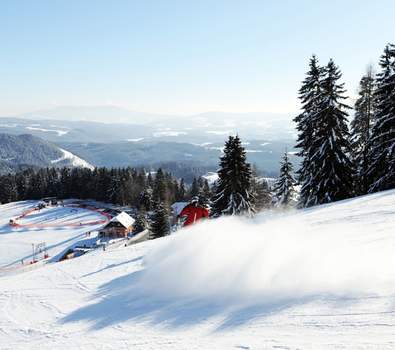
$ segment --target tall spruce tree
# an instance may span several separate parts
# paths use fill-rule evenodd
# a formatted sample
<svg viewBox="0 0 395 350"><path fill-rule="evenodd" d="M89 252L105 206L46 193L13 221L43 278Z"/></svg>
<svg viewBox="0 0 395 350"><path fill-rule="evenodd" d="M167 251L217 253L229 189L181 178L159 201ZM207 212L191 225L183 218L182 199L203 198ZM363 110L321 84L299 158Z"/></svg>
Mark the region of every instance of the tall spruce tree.
<svg viewBox="0 0 395 350"><path fill-rule="evenodd" d="M164 172L161 168L159 168L155 176L153 191L153 197L156 202L162 202L167 203L168 201L168 190L166 186L166 176Z"/></svg>
<svg viewBox="0 0 395 350"><path fill-rule="evenodd" d="M183 178L181 178L181 180L179 184L178 189L175 195L176 202L177 201L184 201L186 196L186 192L187 192L185 187L185 183Z"/></svg>
<svg viewBox="0 0 395 350"><path fill-rule="evenodd" d="M151 239L153 239L163 237L170 234L170 230L169 215L167 210L163 203L159 202L156 206L156 207L151 225L151 232L152 230Z"/></svg>
<svg viewBox="0 0 395 350"><path fill-rule="evenodd" d="M303 207L311 205L314 201L313 195L313 191L316 185L314 182L312 158L315 151L313 148L313 143L316 131L315 118L319 110L322 86L321 86L324 70L318 63L318 59L313 55L309 63L309 69L299 91L299 96L302 106L302 112L294 120L298 134L296 147L300 149L297 155L303 160L301 166L297 172L299 185L301 185L300 200L299 206Z"/></svg>
<svg viewBox="0 0 395 350"><path fill-rule="evenodd" d="M139 198L139 208L140 210L149 211L153 208L153 190L149 187L147 187L140 193Z"/></svg>
<svg viewBox="0 0 395 350"><path fill-rule="evenodd" d="M355 185L357 193L362 194L366 194L368 191L368 184L367 173L369 168L370 162L371 145L370 141L374 119L375 109L374 95L375 87L375 80L373 70L374 69L370 66L360 82L359 89L359 96L355 104L355 116L351 123L351 142L353 159L356 169Z"/></svg>
<svg viewBox="0 0 395 350"><path fill-rule="evenodd" d="M139 212L139 213L134 224L133 229L135 233L139 233L147 229L148 227L148 222L146 216L146 212L143 210Z"/></svg>
<svg viewBox="0 0 395 350"><path fill-rule="evenodd" d="M350 153L351 149L349 140L350 136L347 123L348 114L347 109L351 108L342 102L345 98L344 83L338 83L342 76L339 69L331 59L325 69L325 77L321 83L321 89L317 113L313 117L313 123L316 128L312 145L311 167L310 169L312 178L310 183L314 184L308 205L323 204L352 197L354 192L353 189L353 165L350 159Z"/></svg>
<svg viewBox="0 0 395 350"><path fill-rule="evenodd" d="M375 94L376 109L375 122L372 130L371 141L371 153L370 151L371 163L368 172L369 186L370 184L369 192L373 192L395 188L395 45L389 43L385 49L380 61L381 72L377 76L377 88Z"/></svg>
<svg viewBox="0 0 395 350"><path fill-rule="evenodd" d="M225 144L224 153L220 160L220 168L218 172L219 177L212 202L212 216L217 217L223 215L241 215L239 214L251 215L254 213L253 202L253 198L251 194L251 166L246 160L246 154L244 149L238 136L230 136Z"/></svg>
<svg viewBox="0 0 395 350"><path fill-rule="evenodd" d="M200 189L199 182L197 178L195 177L193 180L190 191L190 197L194 197L199 195Z"/></svg>
<svg viewBox="0 0 395 350"><path fill-rule="evenodd" d="M212 193L207 179L203 179L202 177L203 184L200 190L199 195L199 201L200 205L207 206L210 204L210 199L212 195Z"/></svg>
<svg viewBox="0 0 395 350"><path fill-rule="evenodd" d="M294 202L295 190L295 180L293 176L293 166L289 159L287 150L284 154L280 169L280 175L274 187L274 191L276 195L277 199L277 205L283 207L287 207L291 206Z"/></svg>

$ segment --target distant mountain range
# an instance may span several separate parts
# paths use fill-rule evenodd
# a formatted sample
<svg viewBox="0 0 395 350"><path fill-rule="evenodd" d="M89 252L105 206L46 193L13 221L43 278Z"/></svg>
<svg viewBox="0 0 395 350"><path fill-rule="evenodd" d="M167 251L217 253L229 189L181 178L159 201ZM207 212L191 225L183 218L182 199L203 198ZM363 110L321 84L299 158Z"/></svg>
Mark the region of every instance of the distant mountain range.
<svg viewBox="0 0 395 350"><path fill-rule="evenodd" d="M134 166L155 167L171 163L171 168L175 169L174 162L191 167L197 167L210 171L216 170L224 141L229 135L238 133L243 140L250 162L255 164L269 176L274 176L278 173L279 163L283 152L287 149L294 160L295 131L289 115L268 113L238 113L210 112L183 117L135 112L116 107L61 107L50 110L24 114L17 117L0 117L0 132L15 135L30 133L80 157L95 166Z"/></svg>
<svg viewBox="0 0 395 350"><path fill-rule="evenodd" d="M244 120L251 123L251 121L260 122L270 122L274 120L291 121L293 116L292 113L250 112L233 112L211 111L195 114L176 115L153 113L134 111L119 107L105 105L107 106L61 106L49 109L25 113L13 116L12 117L25 119L38 120L56 120L79 121L86 121L106 123L121 123L147 125L166 123L173 121L178 122L183 121L195 121L213 124L221 123L228 122L241 124Z"/></svg>
<svg viewBox="0 0 395 350"><path fill-rule="evenodd" d="M53 166L60 167L81 167L94 168L89 163L69 152L49 142L28 134L23 134L18 136L6 134L0 134L0 174L11 173L25 167L49 167Z"/></svg>
<svg viewBox="0 0 395 350"><path fill-rule="evenodd" d="M139 139L159 141L169 141L199 143L215 141L223 141L224 137L232 133L238 133L242 138L275 140L288 139L294 138L294 126L291 120L293 115L270 113L244 113L210 112L193 115L175 116L147 113L135 112L116 107L106 106L102 107L60 107L49 110L21 114L15 117L0 117L0 131L20 134L28 132L41 137L55 141L60 140L68 142L109 142ZM103 122L105 124L103 133Z"/></svg>
<svg viewBox="0 0 395 350"><path fill-rule="evenodd" d="M132 111L127 109L115 106L60 106L54 108L25 113L15 116L15 117L20 118L37 120L42 119L78 121L89 121L109 123L118 123L145 124L155 122L161 119L170 119L176 116L161 114L151 113Z"/></svg>

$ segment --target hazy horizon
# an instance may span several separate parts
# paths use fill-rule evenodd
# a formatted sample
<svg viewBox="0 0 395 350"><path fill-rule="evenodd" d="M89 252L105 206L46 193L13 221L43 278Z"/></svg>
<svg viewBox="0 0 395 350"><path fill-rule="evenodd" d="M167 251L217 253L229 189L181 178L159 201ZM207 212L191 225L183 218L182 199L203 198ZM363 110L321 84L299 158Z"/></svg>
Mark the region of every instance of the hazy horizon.
<svg viewBox="0 0 395 350"><path fill-rule="evenodd" d="M113 105L105 106L60 106L52 108L9 115L0 115L0 119L7 120L29 120L38 122L43 120L64 121L72 121L74 122L83 121L118 124L141 124L141 125L167 122L173 127L177 127L178 121L184 125L188 118L196 118L194 123L199 126L199 119L204 124L210 120L218 123L222 122L224 126L230 122L244 123L251 123L251 129L264 122L269 123L274 121L283 122L284 126L291 123L297 112L282 113L270 112L247 112L225 111L206 111L201 113L189 114L167 114L142 111L137 111ZM228 122L223 122L225 118Z"/></svg>

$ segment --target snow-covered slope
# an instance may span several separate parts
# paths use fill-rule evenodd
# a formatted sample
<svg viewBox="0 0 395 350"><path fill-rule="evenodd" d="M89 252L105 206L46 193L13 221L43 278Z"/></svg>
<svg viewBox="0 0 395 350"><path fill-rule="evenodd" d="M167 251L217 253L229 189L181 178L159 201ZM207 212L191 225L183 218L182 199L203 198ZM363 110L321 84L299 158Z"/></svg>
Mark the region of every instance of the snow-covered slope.
<svg viewBox="0 0 395 350"><path fill-rule="evenodd" d="M94 166L77 156L70 152L63 149L59 148L62 153L63 153L62 157L56 159L51 161L51 163L57 166L61 166L64 164L67 166L78 167L87 168L93 171L94 167Z"/></svg>
<svg viewBox="0 0 395 350"><path fill-rule="evenodd" d="M98 221L103 220L103 216L93 211L81 208L59 207L47 208L31 214L17 222L22 226L15 228L9 227L9 220L14 219L35 206L39 201L25 201L21 202L6 204L0 206L0 276L5 268L13 270L21 265L22 259L26 265L32 260L32 244L46 243L50 257L54 257L59 253L66 250L73 244L83 239L86 232L100 227L104 224L88 224Z"/></svg>
<svg viewBox="0 0 395 350"><path fill-rule="evenodd" d="M392 349L394 345L395 321L395 190L380 193L307 210L290 213L276 213L261 215L252 222L229 218L204 223L169 237L132 246L93 252L74 260L48 265L33 271L0 277L0 345L6 349L57 349L70 348L93 349ZM3 228L2 235L10 234Z"/></svg>
<svg viewBox="0 0 395 350"><path fill-rule="evenodd" d="M26 166L43 167L50 167L54 166L59 167L83 167L93 169L93 166L84 160L72 153L63 149L52 143L28 134L18 135L0 134L0 174L7 174L10 172L17 172L21 167L25 168Z"/></svg>

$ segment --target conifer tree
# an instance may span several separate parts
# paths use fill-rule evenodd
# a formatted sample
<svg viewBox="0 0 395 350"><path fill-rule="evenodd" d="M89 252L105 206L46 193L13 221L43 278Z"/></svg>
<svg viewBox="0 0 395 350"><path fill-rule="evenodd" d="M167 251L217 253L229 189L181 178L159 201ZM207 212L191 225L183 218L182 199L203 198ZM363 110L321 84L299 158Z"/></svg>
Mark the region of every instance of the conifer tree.
<svg viewBox="0 0 395 350"><path fill-rule="evenodd" d="M309 69L299 91L299 96L302 106L302 113L297 116L294 120L296 124L298 135L296 147L299 148L298 156L302 158L302 163L300 168L297 172L298 176L298 181L301 186L300 199L299 205L303 207L311 205L313 201L313 190L317 184L313 183L314 179L312 165L312 158L314 154L313 142L315 137L316 130L315 121L316 114L318 113L322 89L321 84L324 73L324 69L319 66L317 57L313 55L309 64Z"/></svg>
<svg viewBox="0 0 395 350"><path fill-rule="evenodd" d="M374 97L375 83L373 68L369 67L366 74L361 78L359 89L359 97L355 104L355 116L351 123L351 142L353 159L356 169L355 185L357 193L362 194L366 194L368 190L367 172L370 164L370 141L374 119L375 109Z"/></svg>
<svg viewBox="0 0 395 350"><path fill-rule="evenodd" d="M29 182L33 173L29 170L27 171L26 172L26 176L21 176L17 173L16 179L18 198L18 200L28 198L28 192L30 187L30 183ZM2 188L2 185L0 181L0 188ZM0 180L1 182L1 177ZM1 198L0 201L1 203Z"/></svg>
<svg viewBox="0 0 395 350"><path fill-rule="evenodd" d="M7 203L15 201L18 199L17 185L16 181L15 176L9 174L0 178L0 203Z"/></svg>
<svg viewBox="0 0 395 350"><path fill-rule="evenodd" d="M186 192L185 183L183 178L182 178L178 186L178 188L175 197L176 197L176 201L180 202L185 200Z"/></svg>
<svg viewBox="0 0 395 350"><path fill-rule="evenodd" d="M137 217L133 227L134 227L134 231L135 233L139 233L147 229L148 227L148 222L147 220L145 211L140 211Z"/></svg>
<svg viewBox="0 0 395 350"><path fill-rule="evenodd" d="M153 197L156 202L162 202L167 203L168 199L168 195L166 185L166 179L165 174L161 168L159 168L156 174L154 184L153 193Z"/></svg>
<svg viewBox="0 0 395 350"><path fill-rule="evenodd" d="M345 98L344 84L339 83L341 76L341 72L331 59L326 67L325 77L321 84L321 89L317 111L313 118L315 133L311 149L312 151L310 172L311 170L311 183L314 185L310 199L307 205L313 205L327 203L352 197L354 192L353 189L353 165L350 159L350 153L351 149L349 139L350 137L347 122L348 115L346 110L351 108L342 102Z"/></svg>
<svg viewBox="0 0 395 350"><path fill-rule="evenodd" d="M197 178L195 177L193 180L191 187L190 193L190 197L194 197L199 195L200 189L199 183Z"/></svg>
<svg viewBox="0 0 395 350"><path fill-rule="evenodd" d="M151 225L151 229L152 233L151 238L152 239L163 237L170 234L170 229L169 216L168 212L163 203L159 202L161 203L157 203L153 218L152 224Z"/></svg>
<svg viewBox="0 0 395 350"><path fill-rule="evenodd" d="M140 194L139 199L139 208L145 210L145 211L149 211L152 209L153 205L153 192L151 188L150 187L146 187Z"/></svg>
<svg viewBox="0 0 395 350"><path fill-rule="evenodd" d="M46 183L43 173L41 168L40 170L33 174L31 182L31 186L28 192L29 192L29 199L39 199L45 196L46 192L45 193Z"/></svg>
<svg viewBox="0 0 395 350"><path fill-rule="evenodd" d="M377 76L377 88L375 93L376 111L374 124L371 137L371 151L370 155L371 163L368 171L369 185L370 185L369 192L373 192L395 188L395 45L389 43L385 49L380 61L381 70Z"/></svg>
<svg viewBox="0 0 395 350"><path fill-rule="evenodd" d="M251 194L251 166L246 160L246 154L244 149L238 136L230 136L228 140L225 144L224 153L220 160L220 168L218 172L219 179L215 191L212 202L212 216L217 217L223 215L238 215L242 214L251 215L254 213L253 202L253 198Z"/></svg>
<svg viewBox="0 0 395 350"><path fill-rule="evenodd" d="M212 193L207 179L205 179L201 178L203 183L202 187L200 188L199 197L199 201L200 205L207 206L210 204L210 198L212 197Z"/></svg>
<svg viewBox="0 0 395 350"><path fill-rule="evenodd" d="M291 206L294 201L295 189L295 180L293 176L293 166L288 157L288 153L287 150L284 154L280 169L280 175L275 185L274 190L278 201L277 202L278 206L287 207Z"/></svg>
<svg viewBox="0 0 395 350"><path fill-rule="evenodd" d="M122 188L121 183L121 179L118 172L114 169L111 169L110 180L111 178L109 189L108 187L107 196L107 200L112 203L121 204L120 196Z"/></svg>
<svg viewBox="0 0 395 350"><path fill-rule="evenodd" d="M147 186L151 188L155 187L154 186L154 178L153 180L152 174L153 173L149 172L147 178Z"/></svg>

